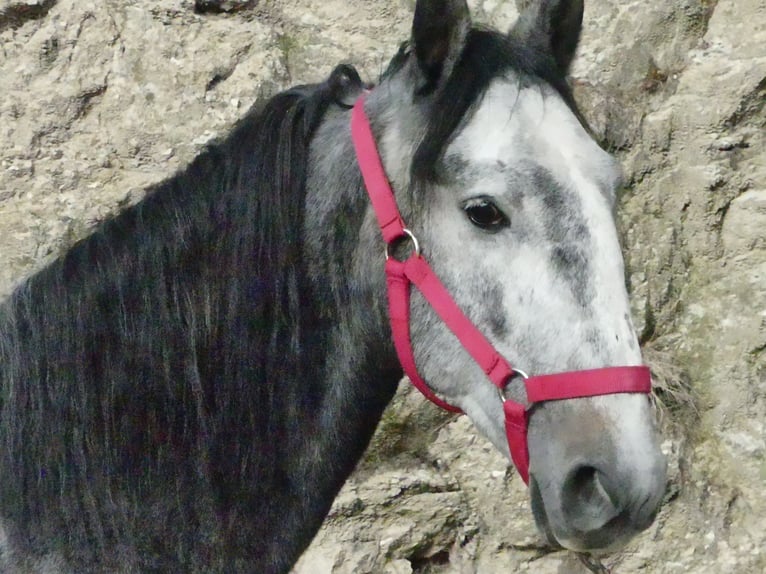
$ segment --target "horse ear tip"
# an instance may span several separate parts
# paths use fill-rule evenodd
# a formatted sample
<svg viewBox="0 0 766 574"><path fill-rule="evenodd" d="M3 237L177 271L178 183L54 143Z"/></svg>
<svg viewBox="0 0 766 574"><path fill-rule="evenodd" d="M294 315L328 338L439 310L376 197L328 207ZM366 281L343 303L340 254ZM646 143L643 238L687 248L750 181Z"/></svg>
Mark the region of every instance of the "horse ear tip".
<svg viewBox="0 0 766 574"><path fill-rule="evenodd" d="M462 50L471 22L467 0L418 0L415 6L412 28L412 48L421 69L426 76L429 84L433 84L446 75Z"/></svg>
<svg viewBox="0 0 766 574"><path fill-rule="evenodd" d="M517 38L522 42L539 46L550 53L562 73L567 74L574 58L581 34L584 12L584 0L527 0L520 8L519 16L508 34Z"/></svg>
<svg viewBox="0 0 766 574"><path fill-rule="evenodd" d="M470 10L466 0L417 0L414 10L412 29L412 38L414 42L425 33L433 36L435 31L451 31L469 28L471 23Z"/></svg>

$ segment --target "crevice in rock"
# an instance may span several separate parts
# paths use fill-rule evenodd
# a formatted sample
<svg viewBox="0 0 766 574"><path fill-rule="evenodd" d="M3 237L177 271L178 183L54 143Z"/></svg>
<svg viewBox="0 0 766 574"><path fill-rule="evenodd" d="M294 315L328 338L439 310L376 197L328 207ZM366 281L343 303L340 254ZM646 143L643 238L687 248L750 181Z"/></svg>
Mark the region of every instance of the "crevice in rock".
<svg viewBox="0 0 766 574"><path fill-rule="evenodd" d="M660 68L657 64L654 59L650 57L649 64L649 68L641 85L642 91L649 93L655 93L667 82L669 75L667 71Z"/></svg>
<svg viewBox="0 0 766 574"><path fill-rule="evenodd" d="M38 0L33 3L26 3L12 4L4 9L0 9L0 33L9 28L14 30L26 23L44 18L58 1L56 0Z"/></svg>
<svg viewBox="0 0 766 574"><path fill-rule="evenodd" d="M72 120L79 120L85 117L90 111L98 100L107 90L107 84L105 83L85 91L80 94L77 101L77 106Z"/></svg>
<svg viewBox="0 0 766 574"><path fill-rule="evenodd" d="M737 504L741 496L741 491L736 487L731 493L725 507L722 523L723 531L728 533L729 530L734 519L733 515Z"/></svg>
<svg viewBox="0 0 766 574"><path fill-rule="evenodd" d="M766 124L766 114L762 114L766 108L766 77L763 77L753 91L746 95L742 100L736 111L728 118L724 124L726 128L733 128L753 117L760 114L765 116L762 124Z"/></svg>
<svg viewBox="0 0 766 574"><path fill-rule="evenodd" d="M704 37L707 32L709 25L709 23L714 13L718 3L718 0L703 0L702 5L704 9L704 12L701 24L701 30L700 37Z"/></svg>
<svg viewBox="0 0 766 574"><path fill-rule="evenodd" d="M406 497L410 497L428 494L439 494L460 493L460 487L454 483L438 484L422 481L417 481L411 484L402 485L398 494L389 500L385 501L384 506L389 506L394 504L400 499Z"/></svg>
<svg viewBox="0 0 766 574"><path fill-rule="evenodd" d="M249 53L252 47L252 44L247 44L235 53L233 63L229 66L220 68L216 70L212 77L208 82L205 89L206 93L215 89L218 85L227 80L232 76L241 62Z"/></svg>
<svg viewBox="0 0 766 574"><path fill-rule="evenodd" d="M233 13L250 10L257 6L259 0L195 0L194 7L194 13L199 14L210 14Z"/></svg>
<svg viewBox="0 0 766 574"><path fill-rule="evenodd" d="M221 83L229 78L233 73L236 67L236 65L228 69L219 71L215 73L211 79L207 83L205 91L208 92L214 89Z"/></svg>
<svg viewBox="0 0 766 574"><path fill-rule="evenodd" d="M444 566L448 565L450 562L450 553L446 548L428 556L412 556L407 559L411 565L413 574L430 574L434 572L438 572Z"/></svg>
<svg viewBox="0 0 766 574"><path fill-rule="evenodd" d="M656 334L657 321L651 301L651 296L649 292L647 292L644 307L644 327L639 336L639 343L642 347L649 342Z"/></svg>
<svg viewBox="0 0 766 574"><path fill-rule="evenodd" d="M527 552L534 553L534 555L528 559L530 563L542 557L558 552L562 550L560 547L554 547L540 541L534 541L529 543L510 543L501 545L501 549L510 550L516 552Z"/></svg>
<svg viewBox="0 0 766 574"><path fill-rule="evenodd" d="M63 134L69 130L74 123L86 117L107 90L107 85L108 73L102 84L96 85L68 99L65 107L60 115L60 121L45 124L32 136L31 145L36 148L54 144L59 141Z"/></svg>
<svg viewBox="0 0 766 574"><path fill-rule="evenodd" d="M54 36L45 40L39 52L39 59L41 66L45 69L49 69L53 67L60 52L60 44L58 38Z"/></svg>
<svg viewBox="0 0 766 574"><path fill-rule="evenodd" d="M757 358L762 354L766 353L766 343L759 345L749 351L749 355L753 358Z"/></svg>

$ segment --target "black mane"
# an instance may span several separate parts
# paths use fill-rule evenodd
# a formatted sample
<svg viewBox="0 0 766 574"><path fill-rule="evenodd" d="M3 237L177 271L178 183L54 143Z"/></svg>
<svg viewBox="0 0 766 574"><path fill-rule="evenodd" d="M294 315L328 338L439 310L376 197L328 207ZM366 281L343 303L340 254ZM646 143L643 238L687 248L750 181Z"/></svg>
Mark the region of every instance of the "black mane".
<svg viewBox="0 0 766 574"><path fill-rule="evenodd" d="M279 387L280 380L301 378L311 364L302 339L322 332L311 327L317 319L302 263L302 223L309 142L324 113L348 82L360 82L354 70L340 66L325 83L295 88L278 95L240 121L226 139L208 147L184 171L150 190L146 198L98 227L95 232L20 286L0 309L0 509L15 526L14 538L30 542L38 556L61 547L88 549L92 554L67 557L75 562L126 565L131 557L107 557L106 549L145 536L139 525L152 514L172 516L192 533L216 508L231 507L233 516L214 516L221 532L209 532L209 540L180 539L177 556L192 556L191 547L224 540L238 510L259 496L257 479L247 492L240 486L255 476L279 478L279 452L292 447L276 414L315 399L311 392ZM161 496L174 492L180 497L207 491L210 497L177 501L176 508L156 508ZM164 556L147 557L141 568L167 569ZM161 540L143 540L142 547L163 548ZM32 525L47 524L46 531L31 531ZM263 412L252 413L253 405L261 405ZM134 499L118 497L132 491Z"/></svg>

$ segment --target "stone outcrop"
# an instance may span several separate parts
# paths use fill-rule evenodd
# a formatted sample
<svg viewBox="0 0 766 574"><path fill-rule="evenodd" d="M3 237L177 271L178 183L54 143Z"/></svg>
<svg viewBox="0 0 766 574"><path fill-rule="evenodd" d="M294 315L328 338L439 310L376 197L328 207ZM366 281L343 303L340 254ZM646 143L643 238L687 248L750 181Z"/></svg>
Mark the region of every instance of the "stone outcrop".
<svg viewBox="0 0 766 574"><path fill-rule="evenodd" d="M766 572L766 229L766 2L762 0L587 0L584 36L572 74L576 95L599 140L622 160L627 180L618 211L635 317L649 361L654 368L670 459L670 481L666 504L655 524L624 551L603 560L617 572ZM351 62L373 81L408 32L413 2L401 0L0 0L0 294L87 232L93 224L141 197L143 190L188 162L205 142L226 130L252 103L291 84L322 79L338 61ZM404 573L585 572L574 556L545 547L536 534L523 486L505 460L462 419L444 415L403 385L364 462L339 497L319 536L296 568L297 574L369 572ZM473 0L474 18L506 29L515 19L518 5L510 0Z"/></svg>

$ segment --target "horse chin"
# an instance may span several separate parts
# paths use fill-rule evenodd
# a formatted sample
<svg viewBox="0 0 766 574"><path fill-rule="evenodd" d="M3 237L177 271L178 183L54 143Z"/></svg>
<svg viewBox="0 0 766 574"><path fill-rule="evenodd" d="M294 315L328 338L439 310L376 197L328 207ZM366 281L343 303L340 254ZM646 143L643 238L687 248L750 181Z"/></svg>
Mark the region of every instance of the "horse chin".
<svg viewBox="0 0 766 574"><path fill-rule="evenodd" d="M555 549L564 549L579 553L587 553L596 556L607 554L621 550L638 532L628 523L623 515L619 515L604 525L601 529L585 533L581 536L557 536L545 507L545 503L534 475L531 475L529 484L531 508L538 529L548 545Z"/></svg>

